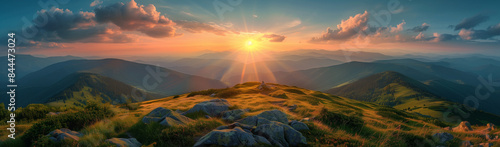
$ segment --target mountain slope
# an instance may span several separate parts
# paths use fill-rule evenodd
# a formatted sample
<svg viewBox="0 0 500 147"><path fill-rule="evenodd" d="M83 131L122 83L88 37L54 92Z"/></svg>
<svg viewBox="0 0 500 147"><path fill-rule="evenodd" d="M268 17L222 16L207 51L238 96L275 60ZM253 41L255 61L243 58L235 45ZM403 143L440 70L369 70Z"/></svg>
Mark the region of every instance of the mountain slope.
<svg viewBox="0 0 500 147"><path fill-rule="evenodd" d="M19 54L17 55L16 56L16 78L20 79L21 78L30 73L41 69L55 63L62 62L70 60L76 60L81 59L83 58L71 56L65 56L45 57L47 58L41 57L37 57L30 55ZM1 56L0 58L6 60L0 60L0 64L3 65L7 65L7 57L5 56ZM5 74L9 71L5 70L0 70L0 74L3 75L7 75Z"/></svg>
<svg viewBox="0 0 500 147"><path fill-rule="evenodd" d="M42 94L38 97L40 102L47 103L51 106L84 106L88 102L93 102L118 104L123 103L138 102L162 97L162 96L144 91L108 77L101 76L96 74L88 73L76 73L68 76L50 87ZM134 90L141 94L143 96L134 96Z"/></svg>
<svg viewBox="0 0 500 147"><path fill-rule="evenodd" d="M39 96L47 96L42 94L50 86L63 79L63 78L75 73L82 72L93 73L108 77L132 86L152 92L164 95L171 95L204 89L213 88L219 88L226 87L226 85L219 81L201 77L189 75L159 67L145 64L141 64L123 60L115 59L105 59L101 60L73 60L54 64L40 70L32 73L19 80L19 85L24 85L19 88L19 97L25 97L29 100L34 99Z"/></svg>
<svg viewBox="0 0 500 147"><path fill-rule="evenodd" d="M479 111L474 111L472 112L467 110L460 104L455 103L449 100L442 99L439 95L433 93L433 91L439 91L439 89L424 84L399 73L390 71L387 71L362 78L354 82L328 90L327 93L341 96L358 100L372 102L393 107L400 110L404 110L410 112L415 112L424 115L445 120L445 112L449 110L454 106L458 106L459 108L452 111L459 111L471 114L471 113L475 113L470 117L462 119L472 122L478 123L495 115Z"/></svg>

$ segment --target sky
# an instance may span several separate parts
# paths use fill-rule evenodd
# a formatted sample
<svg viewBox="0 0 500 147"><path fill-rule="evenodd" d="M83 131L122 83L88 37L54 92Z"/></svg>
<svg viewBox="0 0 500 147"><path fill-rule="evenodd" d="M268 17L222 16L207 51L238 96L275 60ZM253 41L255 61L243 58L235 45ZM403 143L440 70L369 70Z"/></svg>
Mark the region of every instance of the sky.
<svg viewBox="0 0 500 147"><path fill-rule="evenodd" d="M273 0L135 0L35 0L5 1L0 7L4 13L0 13L4 23L0 23L0 33L15 32L20 53L51 56L60 55L93 56L165 56L206 51L256 50L267 51L283 51L301 49L347 50L377 52L388 54L423 54L427 53L448 54L456 53L469 54L474 53L500 56L500 1L490 0L479 1L465 0L443 0L439 1L423 0L367 0L349 1L329 0L307 1Z"/></svg>

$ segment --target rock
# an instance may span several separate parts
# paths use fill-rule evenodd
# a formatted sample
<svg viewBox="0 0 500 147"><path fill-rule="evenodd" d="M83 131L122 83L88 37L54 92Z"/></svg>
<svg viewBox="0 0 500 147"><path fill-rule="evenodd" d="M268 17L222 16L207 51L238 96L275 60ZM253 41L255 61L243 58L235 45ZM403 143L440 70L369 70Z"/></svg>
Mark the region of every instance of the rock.
<svg viewBox="0 0 500 147"><path fill-rule="evenodd" d="M291 111L293 111L297 109L297 105L295 104L291 106L288 106L288 110Z"/></svg>
<svg viewBox="0 0 500 147"><path fill-rule="evenodd" d="M159 122L160 124L165 126L182 125L189 123L192 120L189 118L173 111L169 109L166 109L162 107L158 107L152 111L142 119L142 122L147 124L148 123L155 122Z"/></svg>
<svg viewBox="0 0 500 147"><path fill-rule="evenodd" d="M143 145L139 142L138 142L136 138L110 138L112 139L107 139L106 142L113 144L119 147L140 147Z"/></svg>
<svg viewBox="0 0 500 147"><path fill-rule="evenodd" d="M264 144L271 145L271 143L264 137L256 135L253 135L255 139L258 144Z"/></svg>
<svg viewBox="0 0 500 147"><path fill-rule="evenodd" d="M181 114L184 113L184 112L178 109L174 112Z"/></svg>
<svg viewBox="0 0 500 147"><path fill-rule="evenodd" d="M257 142L253 134L246 132L241 128L239 127L235 127L234 129L214 130L202 137L195 143L194 147L199 147L215 145L218 146L253 146L257 144ZM260 138L259 141L263 141Z"/></svg>
<svg viewBox="0 0 500 147"><path fill-rule="evenodd" d="M242 109L238 109L234 110L228 111L223 112L222 119L225 121L234 122L235 120L239 120L244 113L245 115L246 110Z"/></svg>
<svg viewBox="0 0 500 147"><path fill-rule="evenodd" d="M192 108L184 113L185 114L193 113L201 111L206 113L212 117L221 115L221 113L228 110L230 106L230 104L224 99L213 99L211 100L202 102L197 104Z"/></svg>
<svg viewBox="0 0 500 147"><path fill-rule="evenodd" d="M436 133L432 136L440 141L438 142L442 144L447 142L448 141L452 140L454 138L452 134L444 132L439 132L441 133Z"/></svg>
<svg viewBox="0 0 500 147"><path fill-rule="evenodd" d="M257 115L257 117L261 117L266 119L270 121L277 121L286 124L288 124L288 120L286 114L284 112L274 109L276 110L265 111Z"/></svg>
<svg viewBox="0 0 500 147"><path fill-rule="evenodd" d="M279 122L271 122L273 123L257 126L253 133L264 137L274 145L278 146L282 146L286 147L291 146L297 146L301 144L307 144L306 139L301 133L289 126Z"/></svg>
<svg viewBox="0 0 500 147"><path fill-rule="evenodd" d="M270 89L265 83L263 80L262 82L258 87L259 90L265 90Z"/></svg>
<svg viewBox="0 0 500 147"><path fill-rule="evenodd" d="M491 143L481 143L480 142L479 147L491 147L494 145Z"/></svg>
<svg viewBox="0 0 500 147"><path fill-rule="evenodd" d="M490 123L488 123L487 126L488 127L484 130L482 131L491 131L496 129L496 126L494 124Z"/></svg>
<svg viewBox="0 0 500 147"><path fill-rule="evenodd" d="M295 120L294 120L290 122L290 126L296 130L298 131L305 130L309 130L308 126L304 123L303 122L299 122Z"/></svg>
<svg viewBox="0 0 500 147"><path fill-rule="evenodd" d="M216 95L217 94L213 93L209 96L211 97L215 97Z"/></svg>
<svg viewBox="0 0 500 147"><path fill-rule="evenodd" d="M254 116L250 116L243 119L239 120L238 121L238 122L244 124L254 126L258 126L263 124L267 124L271 123L271 121L267 119L260 117Z"/></svg>
<svg viewBox="0 0 500 147"><path fill-rule="evenodd" d="M457 127L453 128L453 131L472 131L473 129L471 127L470 123L467 121L462 121Z"/></svg>
<svg viewBox="0 0 500 147"><path fill-rule="evenodd" d="M462 141L462 143L461 147L473 147L473 145L470 141L466 140L467 141Z"/></svg>
<svg viewBox="0 0 500 147"><path fill-rule="evenodd" d="M62 129L57 129L53 131L48 134L49 138L55 142L59 142L65 140L69 140L78 141L81 136L82 138L83 134L66 128L60 128Z"/></svg>

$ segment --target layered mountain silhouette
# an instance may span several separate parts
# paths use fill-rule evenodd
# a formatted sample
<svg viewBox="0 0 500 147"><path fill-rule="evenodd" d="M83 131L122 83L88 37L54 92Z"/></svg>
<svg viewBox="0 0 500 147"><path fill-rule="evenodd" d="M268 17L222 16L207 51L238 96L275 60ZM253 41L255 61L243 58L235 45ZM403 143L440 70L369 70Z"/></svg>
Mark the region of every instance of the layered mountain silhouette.
<svg viewBox="0 0 500 147"><path fill-rule="evenodd" d="M39 97L40 103L47 103L53 106L84 106L87 102L94 101L92 102L119 104L139 102L163 97L162 95L151 93L134 87L108 77L101 76L97 74L89 73L74 73L47 88L47 90ZM49 97L42 97L47 96Z"/></svg>
<svg viewBox="0 0 500 147"><path fill-rule="evenodd" d="M23 85L18 90L18 97L25 99L18 103L22 106L31 103L38 103L48 101L45 98L51 97L59 91L64 91L59 86L55 86L62 80L71 75L82 72L96 74L114 79L128 85L142 89L146 91L163 95L173 95L193 91L212 88L223 88L227 85L219 81L202 77L185 74L164 68L156 66L115 59L103 59L101 60L74 60L57 63L27 75L19 81L19 85ZM59 88L57 89L49 88L54 86Z"/></svg>

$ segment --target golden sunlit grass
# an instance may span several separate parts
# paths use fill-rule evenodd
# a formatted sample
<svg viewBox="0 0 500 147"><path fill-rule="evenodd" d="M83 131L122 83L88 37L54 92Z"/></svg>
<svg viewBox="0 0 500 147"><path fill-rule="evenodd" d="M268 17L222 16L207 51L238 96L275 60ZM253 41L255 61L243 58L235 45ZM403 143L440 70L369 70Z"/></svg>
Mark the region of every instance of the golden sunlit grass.
<svg viewBox="0 0 500 147"><path fill-rule="evenodd" d="M251 109L243 117L256 115L264 111L275 109L285 112L290 120L300 120L307 117L312 119L306 124L312 129L308 131L301 131L311 146L403 146L407 145L414 146L421 142L432 141L432 134L443 131L451 133L457 138L445 146L455 146L463 140L470 140L475 143L488 142L484 137L484 133L478 130L483 130L485 126L472 126L477 131L469 132L452 132L444 130L427 119L409 114L390 108L384 107L371 103L359 101L296 87L268 83L270 90L261 91L257 89L259 82L252 82L237 85L230 89L239 90L239 94L224 98L232 105L230 109ZM194 138L198 138L217 126L230 124L216 117L210 119L198 118L187 126L167 129L163 127L157 128L140 123L141 118L157 107L163 107L168 109L186 111L201 102L216 98L205 95L196 95L188 97L189 93L181 95L137 103L139 106L137 110L127 110L123 107L114 107L113 111L117 114L114 117L98 122L79 131L85 134L78 143L82 146L97 146L112 137L134 137L148 145L159 141L155 138L165 137L165 133L177 133L181 132L195 134L186 138L179 139L185 145L189 146L195 143ZM135 136L131 132L150 129L157 134L151 133ZM320 119L325 111L330 113L332 118ZM381 111L398 114L400 118L381 113ZM294 111L287 108L294 105L298 105ZM490 133L498 135L500 131L496 131ZM145 140L145 136L154 137ZM174 141L171 145L179 145ZM348 127L353 125L358 126L362 127ZM338 121L333 124L329 121ZM166 132L161 130L170 130Z"/></svg>

